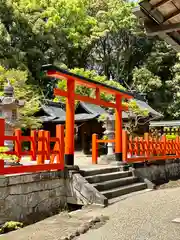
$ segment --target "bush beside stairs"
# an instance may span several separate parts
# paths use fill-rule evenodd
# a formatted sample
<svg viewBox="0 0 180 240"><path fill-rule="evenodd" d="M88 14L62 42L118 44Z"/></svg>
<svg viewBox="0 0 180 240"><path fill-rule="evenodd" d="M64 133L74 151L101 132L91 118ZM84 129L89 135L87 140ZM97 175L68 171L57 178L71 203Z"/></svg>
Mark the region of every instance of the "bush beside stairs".
<svg viewBox="0 0 180 240"><path fill-rule="evenodd" d="M137 177L133 176L133 172L129 170L125 171L122 171L120 167L111 167L109 168L93 169L81 171L82 176L95 188L103 195L108 199L108 204L111 204L117 201L122 196L134 192L146 189L147 188L147 184L143 182L140 181Z"/></svg>

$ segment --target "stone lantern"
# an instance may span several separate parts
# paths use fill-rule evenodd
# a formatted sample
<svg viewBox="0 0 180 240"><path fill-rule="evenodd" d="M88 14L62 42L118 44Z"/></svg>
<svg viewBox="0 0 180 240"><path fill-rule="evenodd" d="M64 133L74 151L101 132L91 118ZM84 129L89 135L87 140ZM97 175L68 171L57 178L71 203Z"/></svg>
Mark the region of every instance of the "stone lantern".
<svg viewBox="0 0 180 240"><path fill-rule="evenodd" d="M24 101L16 99L14 96L14 89L11 85L9 81L8 80L8 84L4 86L4 96L0 97L0 117L5 119L5 135L10 136L12 136L14 133L14 129L17 123L18 119L18 110L19 108L24 106ZM5 146L9 147L11 151L13 148L13 142L11 141L5 141Z"/></svg>
<svg viewBox="0 0 180 240"><path fill-rule="evenodd" d="M112 115L111 113L107 115L105 120L104 123L103 127L107 130L104 131L105 137L106 135L108 139L114 139L115 137L115 126L114 115ZM114 143L107 143L107 155L111 155L114 154Z"/></svg>

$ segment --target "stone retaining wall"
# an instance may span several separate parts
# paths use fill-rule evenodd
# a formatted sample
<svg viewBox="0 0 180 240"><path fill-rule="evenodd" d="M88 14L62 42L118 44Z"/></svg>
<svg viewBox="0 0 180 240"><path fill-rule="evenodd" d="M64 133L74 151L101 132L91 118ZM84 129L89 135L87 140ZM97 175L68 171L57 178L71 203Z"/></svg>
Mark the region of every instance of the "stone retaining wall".
<svg viewBox="0 0 180 240"><path fill-rule="evenodd" d="M37 173L31 173L18 175L0 176L0 225L7 221L18 221L29 224L43 219L47 217L57 213L67 208L68 203L71 204L83 205L94 204L107 205L107 199L100 193L79 174L79 169L74 170L72 169L65 169L65 171L56 171Z"/></svg>
<svg viewBox="0 0 180 240"><path fill-rule="evenodd" d="M66 204L66 194L64 180L63 176L64 172L46 172L42 173L33 173L20 175L4 176L0 176L0 224L10 220L21 221L25 223L31 223L42 219L47 216L50 216L58 211L63 208Z"/></svg>
<svg viewBox="0 0 180 240"><path fill-rule="evenodd" d="M176 160L157 161L155 162L139 164L134 164L134 175L138 177L142 180L148 181L153 183L155 185L159 185L165 183L166 183L171 180L173 180L180 179L180 159L176 159Z"/></svg>

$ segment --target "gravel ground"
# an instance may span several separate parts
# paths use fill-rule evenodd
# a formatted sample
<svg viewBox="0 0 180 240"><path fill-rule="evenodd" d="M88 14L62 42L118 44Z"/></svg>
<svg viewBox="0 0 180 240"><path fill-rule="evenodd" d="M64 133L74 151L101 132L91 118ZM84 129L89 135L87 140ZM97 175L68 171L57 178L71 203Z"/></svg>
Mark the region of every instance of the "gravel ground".
<svg viewBox="0 0 180 240"><path fill-rule="evenodd" d="M169 189L157 190L134 196L126 199L104 209L102 214L108 215L110 219L104 226L100 228L95 230L91 230L85 234L77 238L77 240L93 240L91 239L100 240L180 240L180 223L173 223L172 220L180 217L180 188Z"/></svg>
<svg viewBox="0 0 180 240"><path fill-rule="evenodd" d="M174 181L170 181L167 183L161 185L156 188L158 189L162 189L173 188L180 187L180 180L176 180Z"/></svg>
<svg viewBox="0 0 180 240"><path fill-rule="evenodd" d="M5 236L1 235L0 239L5 240L13 240L11 239L24 240L57 240L66 239L68 238L61 238L66 234L74 233L82 225L89 221L94 216L106 216L109 220L102 226L100 225L98 229L91 229L86 233L74 238L77 240L152 240L180 240L180 224L171 222L176 218L180 218L180 188L171 188L169 189L163 189L147 192L147 191L140 194L131 196L112 205L106 208L100 209L95 208L91 211L86 211L83 215L82 211L78 211L79 217L76 212L70 219L57 215L20 230L10 233Z"/></svg>

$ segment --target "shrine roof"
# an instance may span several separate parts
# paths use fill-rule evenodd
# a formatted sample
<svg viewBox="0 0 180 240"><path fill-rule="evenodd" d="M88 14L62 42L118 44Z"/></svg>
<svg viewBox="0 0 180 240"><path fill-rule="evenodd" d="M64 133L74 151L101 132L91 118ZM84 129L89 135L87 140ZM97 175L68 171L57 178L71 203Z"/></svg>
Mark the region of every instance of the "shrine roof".
<svg viewBox="0 0 180 240"><path fill-rule="evenodd" d="M139 3L139 6L133 9L133 12L140 20L144 25L148 36L158 36L172 46L175 50L179 52L180 50L180 1L178 0L144 0Z"/></svg>
<svg viewBox="0 0 180 240"><path fill-rule="evenodd" d="M40 117L40 119L44 122L49 122L60 123L65 122L66 119L65 104L61 102L54 102L47 100L42 104L41 109L47 114ZM92 104L81 102L79 102L79 104L77 108L81 106L81 111L75 114L75 122L81 122L91 120L97 118L102 114L107 114L107 111L103 108L99 106ZM159 118L163 117L163 115L159 113L149 106L146 102L136 99L137 105L143 110L148 110L149 114L149 117L158 119ZM128 113L123 111L122 113L122 117L123 119L127 119L130 117L134 118L136 116L133 113L129 114Z"/></svg>

